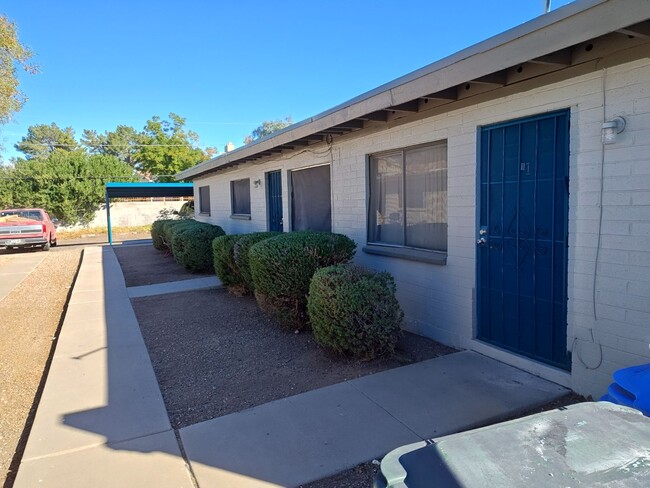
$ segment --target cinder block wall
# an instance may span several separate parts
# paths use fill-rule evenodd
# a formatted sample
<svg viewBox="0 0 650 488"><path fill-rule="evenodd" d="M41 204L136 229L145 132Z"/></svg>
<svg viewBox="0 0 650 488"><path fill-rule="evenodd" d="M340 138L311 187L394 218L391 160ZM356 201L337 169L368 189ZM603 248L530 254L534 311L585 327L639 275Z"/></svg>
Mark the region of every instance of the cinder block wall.
<svg viewBox="0 0 650 488"><path fill-rule="evenodd" d="M134 227L148 225L159 218L160 211L167 209L179 210L185 202L181 201L169 201L127 202L117 202L111 203L111 221L112 227ZM61 229L68 230L72 230L83 227L94 228L107 227L107 218L105 205L101 205L98 209L92 221L86 227L81 225L61 227Z"/></svg>
<svg viewBox="0 0 650 488"><path fill-rule="evenodd" d="M197 215L198 219L221 225L229 234L267 230L265 172L282 169L285 230L289 230L288 170L331 163L333 231L347 234L358 243L357 261L371 267L389 271L396 277L399 298L407 317L407 328L455 347L471 348L570 387L581 394L601 395L611 380L611 374L618 368L650 361L650 116L650 62L646 59L609 68L606 75L606 118L623 115L629 124L617 143L605 148L603 216L596 288L596 319L592 300L600 210L601 126L603 122L603 71L593 73L364 135L350 135L336 141L330 154L322 144L300 154L224 172L195 181L195 200L200 186L211 185L211 215ZM475 338L477 130L480 126L565 108L571 109L568 293L568 348L573 351L572 373L568 374L479 343ZM366 242L366 155L381 151L445 139L448 143L448 259L444 266L364 254L360 249ZM251 220L230 220L230 180L251 178ZM256 179L262 182L257 189L252 184Z"/></svg>

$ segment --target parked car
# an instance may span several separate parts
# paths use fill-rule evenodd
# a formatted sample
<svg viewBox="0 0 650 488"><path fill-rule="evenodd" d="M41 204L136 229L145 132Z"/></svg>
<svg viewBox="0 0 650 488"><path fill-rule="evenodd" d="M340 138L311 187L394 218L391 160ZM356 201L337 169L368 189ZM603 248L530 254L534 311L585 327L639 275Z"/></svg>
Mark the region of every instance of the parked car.
<svg viewBox="0 0 650 488"><path fill-rule="evenodd" d="M193 218L195 214L194 202L193 200L184 203L178 212L178 215L182 218Z"/></svg>
<svg viewBox="0 0 650 488"><path fill-rule="evenodd" d="M6 209L0 211L0 246L8 249L29 248L40 248L45 251L49 250L51 246L56 246L57 242L56 231L56 219L52 220L45 210L36 208L30 209Z"/></svg>

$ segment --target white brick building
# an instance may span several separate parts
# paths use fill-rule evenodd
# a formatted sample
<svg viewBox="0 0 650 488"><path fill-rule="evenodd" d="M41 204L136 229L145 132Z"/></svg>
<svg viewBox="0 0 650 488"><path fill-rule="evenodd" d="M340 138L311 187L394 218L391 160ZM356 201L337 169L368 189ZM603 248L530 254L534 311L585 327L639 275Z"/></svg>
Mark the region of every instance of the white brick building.
<svg viewBox="0 0 650 488"><path fill-rule="evenodd" d="M346 234L358 242L357 262L393 273L409 329L453 346L471 349L522 368L586 394L598 396L604 393L615 369L650 362L650 4L647 0L582 0L566 6L270 136L184 171L177 178L194 180L198 219L222 226L228 234L268 230L282 222L284 231L312 227ZM297 170L320 167L310 173Z"/></svg>

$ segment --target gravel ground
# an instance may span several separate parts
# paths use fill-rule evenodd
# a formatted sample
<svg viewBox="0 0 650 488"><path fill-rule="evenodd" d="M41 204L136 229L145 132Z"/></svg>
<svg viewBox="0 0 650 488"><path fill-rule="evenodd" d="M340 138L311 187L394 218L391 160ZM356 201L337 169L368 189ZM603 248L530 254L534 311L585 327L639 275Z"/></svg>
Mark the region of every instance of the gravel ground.
<svg viewBox="0 0 650 488"><path fill-rule="evenodd" d="M299 488L329 488L333 487L340 488L371 488L375 474L379 471L379 465L372 462L364 463L330 477L323 479L302 486ZM585 398L574 393L571 393L563 397L547 404L543 406L527 412L517 417L523 417L537 413L554 409L586 401Z"/></svg>
<svg viewBox="0 0 650 488"><path fill-rule="evenodd" d="M0 482L4 482L5 487L12 485L19 460L40 394L41 382L51 351L54 337L57 332L72 283L80 262L81 249L72 249L49 254L42 263L0 303L0 391ZM10 259L21 259L18 254Z"/></svg>
<svg viewBox="0 0 650 488"><path fill-rule="evenodd" d="M397 356L389 360L363 362L330 356L316 344L310 332L296 334L283 328L271 321L261 312L253 298L232 296L222 289L197 291L134 299L132 301L173 426L179 428L282 398L384 370L450 353L455 351L426 338L407 333L400 344Z"/></svg>
<svg viewBox="0 0 650 488"><path fill-rule="evenodd" d="M319 348L310 333L295 334L281 328L261 313L254 299L229 295L225 290L206 290L136 299L132 302L142 330L173 426L177 428L242 410L274 400L365 375L454 352L454 350L425 338L407 333L400 344L396 357L391 360L364 362L332 357ZM115 248L125 273L133 283L146 279L149 266L168 265L164 275L167 281L177 280L183 271L173 261L149 247L127 248ZM380 466L370 461L333 476L304 485L300 488L370 488ZM526 413L522 416L556 408L586 400L578 395L572 394Z"/></svg>
<svg viewBox="0 0 650 488"><path fill-rule="evenodd" d="M191 273L178 265L170 254L154 249L152 245L132 246L114 246L113 248L123 271L127 287L163 283L190 279L208 275L210 273Z"/></svg>

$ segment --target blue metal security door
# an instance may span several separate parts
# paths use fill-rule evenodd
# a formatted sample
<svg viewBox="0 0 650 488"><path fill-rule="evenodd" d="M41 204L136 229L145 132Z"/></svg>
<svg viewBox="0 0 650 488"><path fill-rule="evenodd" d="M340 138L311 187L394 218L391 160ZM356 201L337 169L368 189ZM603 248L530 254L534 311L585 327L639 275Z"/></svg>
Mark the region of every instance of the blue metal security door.
<svg viewBox="0 0 650 488"><path fill-rule="evenodd" d="M478 257L478 297L479 339L563 369L570 369L570 356L567 350L566 286L568 198L569 112L563 111L481 128L480 138L480 199L479 228L477 239Z"/></svg>
<svg viewBox="0 0 650 488"><path fill-rule="evenodd" d="M281 179L281 171L279 170L267 173L267 202L268 212L269 230L272 231L282 232L283 230L282 188Z"/></svg>

